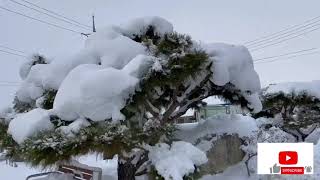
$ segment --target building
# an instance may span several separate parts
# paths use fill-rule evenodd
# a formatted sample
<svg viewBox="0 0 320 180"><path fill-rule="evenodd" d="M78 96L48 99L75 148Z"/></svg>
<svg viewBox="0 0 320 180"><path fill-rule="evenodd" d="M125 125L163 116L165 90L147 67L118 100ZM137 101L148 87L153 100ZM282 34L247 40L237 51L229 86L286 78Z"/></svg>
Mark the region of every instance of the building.
<svg viewBox="0 0 320 180"><path fill-rule="evenodd" d="M201 119L205 119L209 117L221 114L243 114L243 111L240 106L228 104L226 103L224 104L213 104L204 106L197 110L192 110L188 112L183 116L177 119L176 122L177 123L188 123L197 122Z"/></svg>

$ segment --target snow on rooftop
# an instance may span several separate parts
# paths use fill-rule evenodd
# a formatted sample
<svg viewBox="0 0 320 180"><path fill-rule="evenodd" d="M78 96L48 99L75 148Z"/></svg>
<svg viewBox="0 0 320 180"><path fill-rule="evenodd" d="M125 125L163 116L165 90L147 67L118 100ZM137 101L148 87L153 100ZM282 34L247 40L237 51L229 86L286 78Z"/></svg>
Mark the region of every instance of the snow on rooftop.
<svg viewBox="0 0 320 180"><path fill-rule="evenodd" d="M277 92L289 93L293 92L298 93L305 92L312 96L314 96L318 98L320 98L320 80L313 80L315 81L303 82L287 82L269 85L264 93L266 94L279 93Z"/></svg>

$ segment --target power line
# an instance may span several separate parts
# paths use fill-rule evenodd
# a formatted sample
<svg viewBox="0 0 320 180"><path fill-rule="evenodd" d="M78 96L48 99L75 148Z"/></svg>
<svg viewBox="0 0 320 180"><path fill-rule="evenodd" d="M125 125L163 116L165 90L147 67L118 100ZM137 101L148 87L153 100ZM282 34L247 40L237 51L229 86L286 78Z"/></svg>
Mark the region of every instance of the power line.
<svg viewBox="0 0 320 180"><path fill-rule="evenodd" d="M263 46L264 44L268 44L273 42L274 41L282 40L287 37L301 33L306 34L310 32L308 30L314 28L315 27L319 27L320 25L320 24L316 24L316 25L311 26L295 32L294 33L284 34L284 36L281 36L275 39L270 38L272 39L269 41L265 41L258 44L252 47L249 46L249 48L257 48ZM303 31L307 30L306 32Z"/></svg>
<svg viewBox="0 0 320 180"><path fill-rule="evenodd" d="M29 4L33 6L41 9L55 15L68 20L72 22L76 23L85 27L91 28L92 27L81 23L77 21L67 17L63 15L57 13L48 9L42 7L30 2L25 0L20 0L22 1Z"/></svg>
<svg viewBox="0 0 320 180"><path fill-rule="evenodd" d="M21 3L14 0L8 0L10 1L21 6L25 7L40 13L44 14L48 16L59 20L70 24L75 26L88 30L92 30L86 27L84 27L81 25L76 24L66 20L62 18L58 17L55 16L41 11L37 9L26 5Z"/></svg>
<svg viewBox="0 0 320 180"><path fill-rule="evenodd" d="M318 22L317 18L318 20L320 17L320 16L318 16L309 20L305 21L302 23L288 27L282 30L278 31L274 33L272 33L268 35L249 41L243 43L247 45L253 44L252 43L260 40L263 39L269 38L280 33L282 33L287 31L291 29L293 29L300 26L304 26L302 25L307 26L304 24L311 22L315 20L317 20L316 22Z"/></svg>
<svg viewBox="0 0 320 180"><path fill-rule="evenodd" d="M288 58L279 58L275 60L266 61L260 62L255 63L255 62L253 63L258 64L269 63L273 62L286 60L302 56L310 55L315 54L320 54L320 51L316 51L318 52L315 52L303 54L296 55L287 57Z"/></svg>
<svg viewBox="0 0 320 180"><path fill-rule="evenodd" d="M271 46L276 45L281 43L295 38L300 37L307 34L320 29L320 27L313 29L303 33L301 33L292 37L285 39L282 40L277 42L265 45L266 46L258 47L256 48L251 50L251 52L257 51L265 48Z"/></svg>
<svg viewBox="0 0 320 180"><path fill-rule="evenodd" d="M0 86L6 87L11 86L15 86L16 87L20 85L8 84L1 84L0 82Z"/></svg>
<svg viewBox="0 0 320 180"><path fill-rule="evenodd" d="M0 81L0 83L14 84L20 84L20 82L6 81Z"/></svg>
<svg viewBox="0 0 320 180"><path fill-rule="evenodd" d="M82 33L68 28L66 28L62 26L57 25L52 23L47 22L33 17L20 13L16 11L11 10L4 7L0 6L0 8L9 12L20 15L21 16L34 20L48 25L53 26L57 28L58 28L69 31L75 33L80 34Z"/></svg>
<svg viewBox="0 0 320 180"><path fill-rule="evenodd" d="M1 48L3 48L13 51L18 52L24 54L29 54L23 51L17 50L3 45L0 45Z"/></svg>
<svg viewBox="0 0 320 180"><path fill-rule="evenodd" d="M0 49L0 53L1 52L13 55L22 57L27 58L27 56L22 55L15 53L3 50Z"/></svg>
<svg viewBox="0 0 320 180"><path fill-rule="evenodd" d="M256 59L253 61L256 62L262 61L268 59L272 59L285 56L296 54L303 52L306 52L311 51L316 49L320 49L318 48L309 48L311 49L306 49L298 51L288 53L272 56L267 57Z"/></svg>

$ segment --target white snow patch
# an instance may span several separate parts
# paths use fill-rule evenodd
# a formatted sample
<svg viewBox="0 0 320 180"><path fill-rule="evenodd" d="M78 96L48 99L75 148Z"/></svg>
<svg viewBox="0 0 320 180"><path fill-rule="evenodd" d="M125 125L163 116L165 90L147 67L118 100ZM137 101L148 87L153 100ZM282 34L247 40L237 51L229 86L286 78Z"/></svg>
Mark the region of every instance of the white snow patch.
<svg viewBox="0 0 320 180"><path fill-rule="evenodd" d="M117 173L118 161L118 157L116 156L115 155L113 159L103 159L103 158L102 154L101 154L91 153L93 154L89 154L82 156L76 157L76 159L79 163L84 164L88 166L101 168L102 170L102 180L116 180L118 175Z"/></svg>
<svg viewBox="0 0 320 180"><path fill-rule="evenodd" d="M230 82L237 88L240 89L243 95L248 101L250 104L251 108L253 108L254 112L259 112L262 108L261 102L257 94L261 88L260 81L259 77L257 73L254 69L253 61L248 49L243 46L230 45L221 43L204 44L203 47L206 52L207 52L210 58L213 62L212 70L213 74L213 83L219 86L222 86Z"/></svg>
<svg viewBox="0 0 320 180"><path fill-rule="evenodd" d="M101 61L102 66L107 67L113 67L117 69L121 69L135 57L140 54L146 54L146 47L140 43L136 42L129 38L121 34L117 31L115 27L108 27L98 32L91 35L87 39L85 47L92 53L96 55Z"/></svg>
<svg viewBox="0 0 320 180"><path fill-rule="evenodd" d="M145 33L148 29L149 26L153 26L156 34L162 36L167 33L172 33L173 31L173 26L171 23L164 19L160 17L154 16L149 17L137 18L125 24L119 26L122 32L122 33L129 37L133 38L135 34L136 35L140 35L145 34Z"/></svg>
<svg viewBox="0 0 320 180"><path fill-rule="evenodd" d="M4 122L1 122L3 120L6 124L10 122L16 115L16 114L13 109L12 107L8 106L4 107L3 106L0 110L0 119L0 123L2 123Z"/></svg>
<svg viewBox="0 0 320 180"><path fill-rule="evenodd" d="M124 106L129 95L133 93L138 82L138 79L130 75L123 71L112 68L104 68L100 66L90 64L92 65L80 65L71 72L62 84L56 96L53 107L58 116L63 119L72 121L80 117L84 118L88 118L94 121L100 121L111 118L115 121L124 119L124 117L120 111Z"/></svg>
<svg viewBox="0 0 320 180"><path fill-rule="evenodd" d="M41 131L53 129L54 125L50 122L50 118L48 113L46 110L40 109L38 108L23 114L21 114L11 121L9 125L8 132L8 133L12 135L13 139L18 143L21 143L29 137Z"/></svg>
<svg viewBox="0 0 320 180"><path fill-rule="evenodd" d="M80 129L90 126L90 123L86 120L81 118L79 119L78 119L73 122L67 126L63 126L59 127L59 131L60 130L65 134L68 136L72 136L80 131Z"/></svg>
<svg viewBox="0 0 320 180"><path fill-rule="evenodd" d="M237 134L241 137L250 137L254 132L258 130L255 120L251 117L238 114L234 114L230 115L220 115L214 116L202 121L196 123L178 124L177 126L178 130L175 137L179 139L193 143L198 139L207 135L214 134L218 135L229 134Z"/></svg>
<svg viewBox="0 0 320 180"><path fill-rule="evenodd" d="M286 82L282 83L274 84L269 85L267 89L264 93L266 94L270 94L282 92L286 94L288 94L292 92L298 93L305 92L312 96L316 96L314 97L320 98L320 80L313 80L315 81L303 82Z"/></svg>
<svg viewBox="0 0 320 180"><path fill-rule="evenodd" d="M13 167L5 163L7 162L4 161L0 161L0 179L3 180L25 180L27 176L37 173L39 173L42 171L39 169L31 168L24 163L22 162L16 162L17 166L18 167Z"/></svg>
<svg viewBox="0 0 320 180"><path fill-rule="evenodd" d="M191 144L191 143L181 141L177 141L172 143L171 148L168 144L162 143L152 146L147 147L149 151L149 158L152 162L159 174L166 180L172 180L170 179L178 180L182 180L184 175L194 172L195 168L194 165L198 166L207 162L207 158L205 153Z"/></svg>
<svg viewBox="0 0 320 180"><path fill-rule="evenodd" d="M151 56L142 55L138 55L129 62L122 70L126 73L137 78L140 78L148 72L152 67L156 60L156 58Z"/></svg>

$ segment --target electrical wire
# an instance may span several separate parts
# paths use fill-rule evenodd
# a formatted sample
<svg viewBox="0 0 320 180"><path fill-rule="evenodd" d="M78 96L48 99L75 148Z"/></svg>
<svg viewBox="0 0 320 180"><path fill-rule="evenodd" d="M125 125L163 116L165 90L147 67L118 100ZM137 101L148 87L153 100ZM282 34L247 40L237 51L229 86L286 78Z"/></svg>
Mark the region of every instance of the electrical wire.
<svg viewBox="0 0 320 180"><path fill-rule="evenodd" d="M66 28L62 26L57 25L52 23L47 22L43 20L38 19L24 14L16 11L11 10L7 8L0 6L0 9L5 10L12 13L28 18L42 23L58 28L72 32L77 34L81 34L82 33L68 28Z"/></svg>
<svg viewBox="0 0 320 180"><path fill-rule="evenodd" d="M76 23L85 27L91 28L91 26L86 25L79 22L73 19L67 17L63 15L57 13L53 11L42 7L34 3L32 3L26 0L20 0L31 5L38 8L48 12L55 15L68 20L72 22Z"/></svg>
<svg viewBox="0 0 320 180"><path fill-rule="evenodd" d="M26 5L18 2L14 0L8 0L10 1L21 6L28 8L35 11L46 15L52 18L58 19L59 20L70 24L76 26L87 30L91 30L90 28L86 27L84 27L81 25L76 24L66 20L62 18L58 17L55 16L41 11L37 9Z"/></svg>

